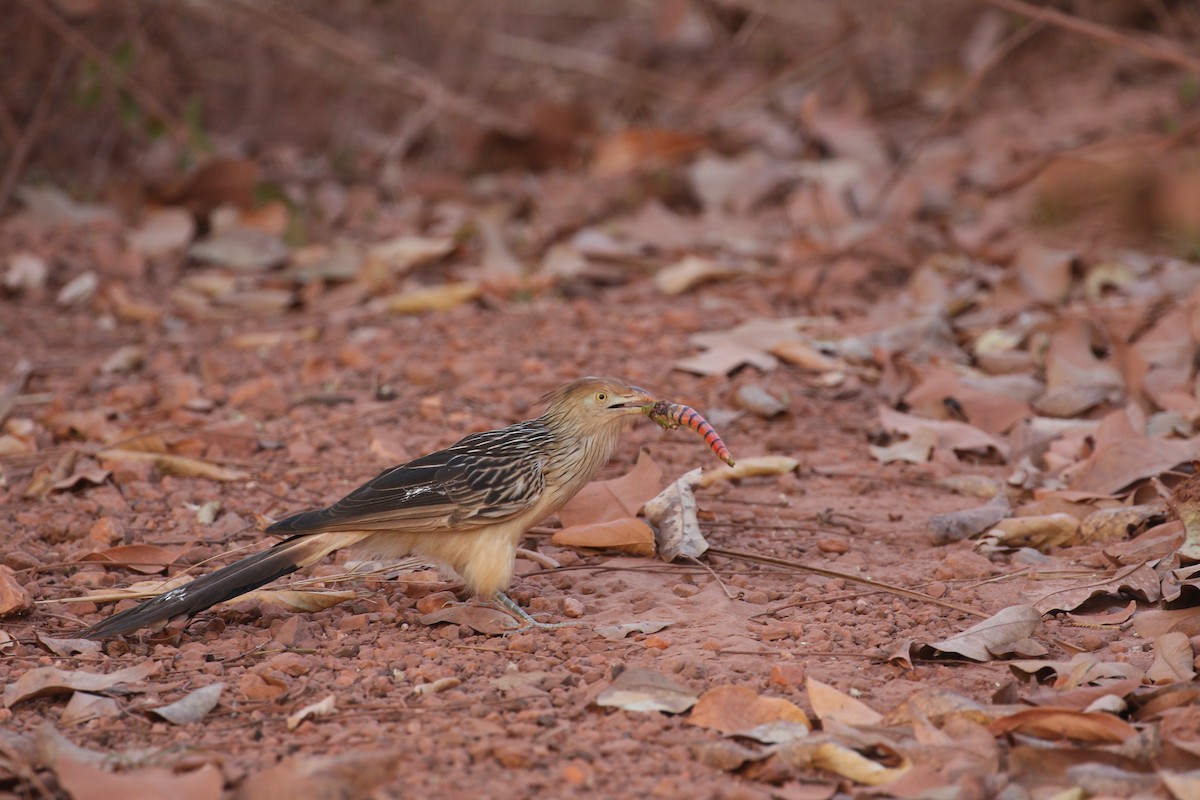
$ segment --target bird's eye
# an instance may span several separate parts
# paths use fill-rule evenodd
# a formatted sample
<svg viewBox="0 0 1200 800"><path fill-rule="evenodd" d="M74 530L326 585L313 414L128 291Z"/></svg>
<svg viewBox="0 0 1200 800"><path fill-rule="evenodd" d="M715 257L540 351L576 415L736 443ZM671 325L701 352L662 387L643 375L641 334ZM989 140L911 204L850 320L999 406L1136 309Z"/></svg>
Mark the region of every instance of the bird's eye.
<svg viewBox="0 0 1200 800"><path fill-rule="evenodd" d="M601 402L605 402L608 398L607 393L603 392L597 392L596 397L597 401Z"/></svg>

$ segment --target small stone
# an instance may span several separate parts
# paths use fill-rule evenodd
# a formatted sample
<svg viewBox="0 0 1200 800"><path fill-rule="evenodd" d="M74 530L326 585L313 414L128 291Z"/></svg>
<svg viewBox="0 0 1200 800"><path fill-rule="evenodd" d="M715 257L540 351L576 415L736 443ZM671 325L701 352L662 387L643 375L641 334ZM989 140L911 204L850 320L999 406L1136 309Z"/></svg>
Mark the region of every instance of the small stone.
<svg viewBox="0 0 1200 800"><path fill-rule="evenodd" d="M673 586L672 589L673 594L682 598L689 598L694 596L701 591L700 587L692 584L687 584L681 583Z"/></svg>
<svg viewBox="0 0 1200 800"><path fill-rule="evenodd" d="M275 700L287 692L287 686L284 681L273 676L266 676L255 673L247 673L238 681L238 690L250 701L263 700Z"/></svg>
<svg viewBox="0 0 1200 800"><path fill-rule="evenodd" d="M594 780L592 769L586 763L578 761L574 761L564 766L561 771L561 775L564 782L569 785L580 788L588 788L593 784Z"/></svg>
<svg viewBox="0 0 1200 800"><path fill-rule="evenodd" d="M944 596L948 589L947 584L938 581L928 584L924 589L925 593L934 598L940 598Z"/></svg>
<svg viewBox="0 0 1200 800"><path fill-rule="evenodd" d="M1079 646L1090 652L1098 650L1104 647L1107 643L1106 638L1098 632L1094 631L1088 631L1083 633L1079 640Z"/></svg>
<svg viewBox="0 0 1200 800"><path fill-rule="evenodd" d="M49 274L49 268L44 259L30 253L17 253L10 258L9 265L4 277L4 288L14 292L35 292L44 288Z"/></svg>
<svg viewBox="0 0 1200 800"><path fill-rule="evenodd" d="M707 639L702 644L702 649L717 652L721 651L723 649L723 645L719 642L713 639Z"/></svg>
<svg viewBox="0 0 1200 800"><path fill-rule="evenodd" d="M775 641L787 638L791 635L791 628L780 625L772 625L763 628L759 635L760 640L765 641Z"/></svg>
<svg viewBox="0 0 1200 800"><path fill-rule="evenodd" d="M455 595L451 592L445 591L441 591L421 597L416 604L417 611L423 615L437 611L457 601Z"/></svg>
<svg viewBox="0 0 1200 800"><path fill-rule="evenodd" d="M578 599L571 597L565 597L562 601L562 613L565 617L572 618L579 618L583 616L585 612L584 604Z"/></svg>
<svg viewBox="0 0 1200 800"><path fill-rule="evenodd" d="M26 612L32 608L33 602L29 593L16 579L15 574L11 569L5 566L0 566L0 616L6 616Z"/></svg>
<svg viewBox="0 0 1200 800"><path fill-rule="evenodd" d="M240 383L232 389L229 396L229 404L243 411L258 412L268 417L276 417L285 414L290 407L290 403L279 378L271 375L267 375Z"/></svg>
<svg viewBox="0 0 1200 800"><path fill-rule="evenodd" d="M109 517L103 517L93 524L88 534L88 539L102 547L108 547L121 542L124 538L124 531L121 525Z"/></svg>
<svg viewBox="0 0 1200 800"><path fill-rule="evenodd" d="M523 768L531 766L532 760L529 751L529 746L516 742L510 743L506 742L493 747L492 753L494 758L503 766L509 768Z"/></svg>
<svg viewBox="0 0 1200 800"><path fill-rule="evenodd" d="M670 642L660 636L654 635L650 635L645 639L644 644L647 648L652 649L665 650L670 647Z"/></svg>
<svg viewBox="0 0 1200 800"><path fill-rule="evenodd" d="M821 552L833 554L842 554L847 553L850 549L850 545L843 540L834 538L822 538L817 543L817 547Z"/></svg>
<svg viewBox="0 0 1200 800"><path fill-rule="evenodd" d="M801 664L791 663L780 663L772 666L769 676L769 685L792 688L800 688L805 685L806 675L806 670Z"/></svg>
<svg viewBox="0 0 1200 800"><path fill-rule="evenodd" d="M766 592L758 590L751 590L745 592L742 599L748 604L763 605L769 603L769 597Z"/></svg>
<svg viewBox="0 0 1200 800"><path fill-rule="evenodd" d="M346 632L365 630L369 622L367 614L356 614L342 617L338 623L339 630Z"/></svg>

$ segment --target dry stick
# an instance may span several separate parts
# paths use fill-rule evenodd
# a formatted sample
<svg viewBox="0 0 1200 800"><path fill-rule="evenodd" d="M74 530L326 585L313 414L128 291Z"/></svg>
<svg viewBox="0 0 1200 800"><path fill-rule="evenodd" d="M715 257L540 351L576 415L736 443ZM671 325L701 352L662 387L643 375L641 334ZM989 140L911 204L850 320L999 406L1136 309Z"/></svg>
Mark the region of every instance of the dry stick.
<svg viewBox="0 0 1200 800"><path fill-rule="evenodd" d="M971 75L936 121L918 137L916 141L893 167L867 213L868 216L876 216L909 167L914 163L919 152L924 149L931 139L938 135L976 92L990 72L1027 40L1044 28L1047 22L1043 20L1038 20L1017 30L996 46L988 53L987 58Z"/></svg>
<svg viewBox="0 0 1200 800"><path fill-rule="evenodd" d="M12 379L8 385L0 391L0 426L4 423L32 372L32 365L26 360L22 359L17 364L13 371ZM3 211L4 201L7 196L7 192L0 188L0 212Z"/></svg>
<svg viewBox="0 0 1200 800"><path fill-rule="evenodd" d="M1167 63L1196 74L1200 74L1200 61L1180 50L1174 43L1157 36L1137 35L1125 32L1049 8L1036 6L1022 0L981 0L986 3L1030 18L1044 21L1068 31L1092 38L1105 44L1134 52L1146 58Z"/></svg>
<svg viewBox="0 0 1200 800"><path fill-rule="evenodd" d="M944 607L981 618L988 618L990 615L975 608L939 599L920 592L834 570L804 564L789 560L715 547L709 547L708 553L751 562L782 566L819 575L830 578L843 580L918 601Z"/></svg>
<svg viewBox="0 0 1200 800"><path fill-rule="evenodd" d="M473 120L500 131L515 135L527 134L527 127L510 116L450 90L433 73L416 63L389 55L385 64L382 57L362 42L283 4L260 5L259 0L233 0L232 4L276 30L289 35L326 55L357 68L378 86L428 100L440 109Z"/></svg>
<svg viewBox="0 0 1200 800"><path fill-rule="evenodd" d="M64 50L60 55L42 91L28 125L13 149L0 182L0 214L2 214L31 154L34 150L50 113L55 93L65 73L70 60L68 51ZM0 409L0 423L3 423L4 409Z"/></svg>
<svg viewBox="0 0 1200 800"><path fill-rule="evenodd" d="M687 95L685 87L676 81L659 74L635 67L600 53L497 32L488 34L488 49L495 54L518 60L555 67L637 87L642 87L672 99L681 99Z"/></svg>
<svg viewBox="0 0 1200 800"><path fill-rule="evenodd" d="M121 70L105 52L73 28L40 0L17 0L69 46L79 51L94 62L99 70L111 81L130 95L142 109L166 127L176 141L186 141L188 134L186 125L172 113L152 94Z"/></svg>
<svg viewBox="0 0 1200 800"><path fill-rule="evenodd" d="M731 600L736 599L713 568L707 564L692 556L688 556L688 559L706 570L709 574L717 583L727 598Z"/></svg>

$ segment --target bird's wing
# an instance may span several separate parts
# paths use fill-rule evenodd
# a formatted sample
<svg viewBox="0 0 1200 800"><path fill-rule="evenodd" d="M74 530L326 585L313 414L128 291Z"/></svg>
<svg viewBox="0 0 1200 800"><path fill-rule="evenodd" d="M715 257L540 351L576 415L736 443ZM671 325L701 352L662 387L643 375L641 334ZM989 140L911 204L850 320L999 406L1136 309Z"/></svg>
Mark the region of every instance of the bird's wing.
<svg viewBox="0 0 1200 800"><path fill-rule="evenodd" d="M469 529L507 519L532 507L543 494L545 452L540 446L541 431L519 425L497 431L474 434L448 448L387 470L327 508L293 515L267 528L268 533L300 534L333 531L389 530L416 532L444 529Z"/></svg>

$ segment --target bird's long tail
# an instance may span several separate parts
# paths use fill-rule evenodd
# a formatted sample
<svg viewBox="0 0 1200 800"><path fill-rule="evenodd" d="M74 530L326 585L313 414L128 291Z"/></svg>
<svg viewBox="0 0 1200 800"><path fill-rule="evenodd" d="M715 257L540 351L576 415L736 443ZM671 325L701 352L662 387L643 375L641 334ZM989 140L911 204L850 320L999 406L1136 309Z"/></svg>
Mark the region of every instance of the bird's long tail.
<svg viewBox="0 0 1200 800"><path fill-rule="evenodd" d="M132 608L112 616L78 633L81 638L104 639L133 632L141 628L165 623L178 616L189 616L258 588L278 578L315 563L334 551L355 543L370 534L331 532L322 534L298 535L277 544L271 548L242 559L177 588L147 600Z"/></svg>

